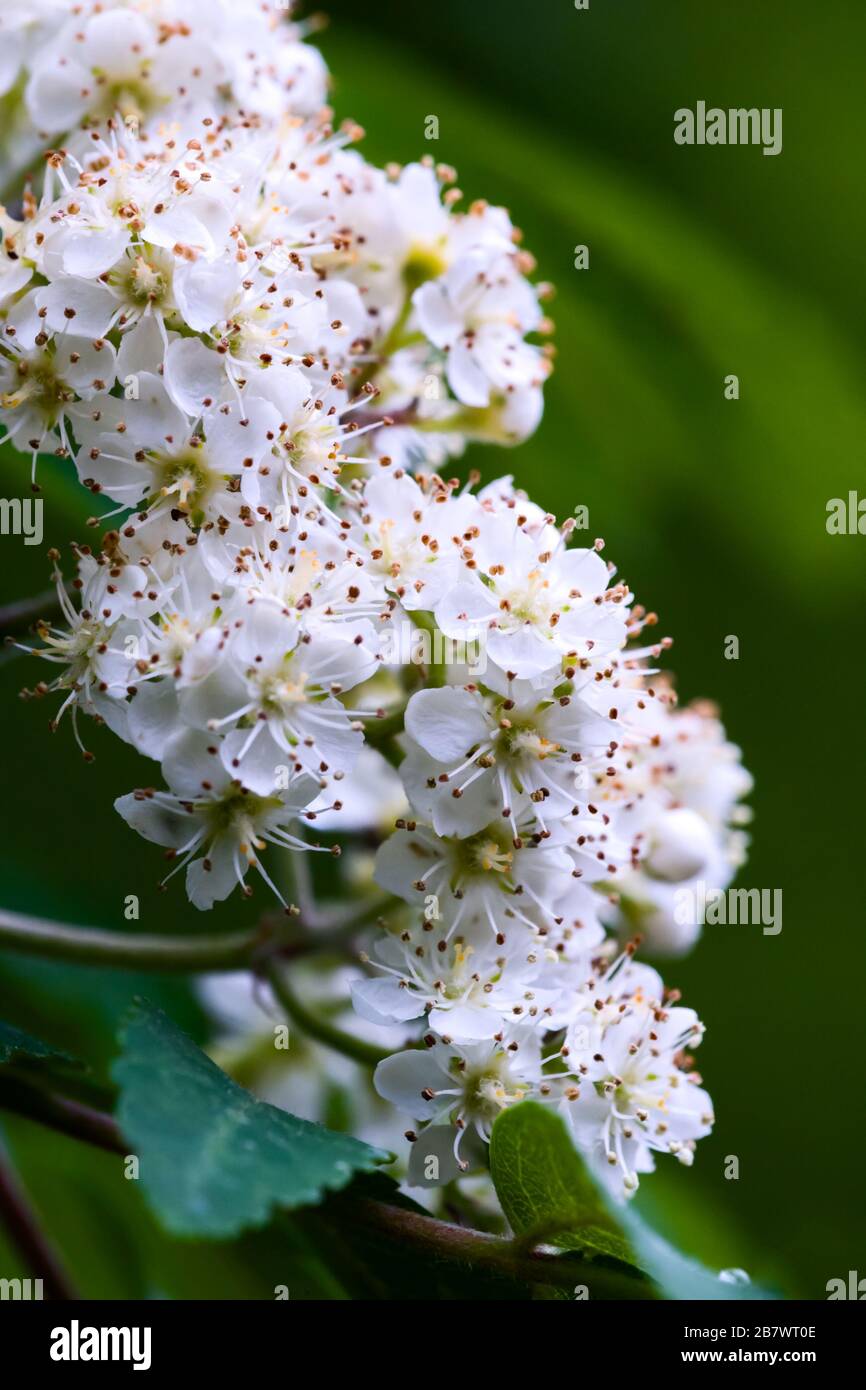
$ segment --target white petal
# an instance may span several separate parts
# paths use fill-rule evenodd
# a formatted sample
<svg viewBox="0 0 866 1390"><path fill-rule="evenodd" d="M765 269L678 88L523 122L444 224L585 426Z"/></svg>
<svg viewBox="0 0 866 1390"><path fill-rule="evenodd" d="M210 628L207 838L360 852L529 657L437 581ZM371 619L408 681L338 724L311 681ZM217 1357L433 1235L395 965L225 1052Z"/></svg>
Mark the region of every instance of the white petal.
<svg viewBox="0 0 866 1390"><path fill-rule="evenodd" d="M115 800L114 807L126 822L148 841L168 847L179 848L191 839L199 822L197 817L180 810L174 812L155 800L139 797L131 793Z"/></svg>
<svg viewBox="0 0 866 1390"><path fill-rule="evenodd" d="M82 397L108 390L114 383L116 376L116 353L110 342L102 341L97 344L82 338L72 338L65 336L58 341L56 356L57 369L62 378Z"/></svg>
<svg viewBox="0 0 866 1390"><path fill-rule="evenodd" d="M428 1022L433 1031L457 1042L466 1042L491 1040L502 1027L502 1016L493 1009L466 1005L458 1005L450 1009L434 1009L430 1011Z"/></svg>
<svg viewBox="0 0 866 1390"><path fill-rule="evenodd" d="M283 768L288 768L290 777L294 761L293 757L281 749L274 740L268 726L260 724L251 742L252 728L246 727L236 729L227 735L222 744L220 753L222 764L229 776L239 780L245 788L261 796L274 796L280 788Z"/></svg>
<svg viewBox="0 0 866 1390"><path fill-rule="evenodd" d="M419 1018L424 1011L424 1001L413 991L402 987L395 978L356 981L351 987L353 1007L367 1021L381 1025L406 1022Z"/></svg>
<svg viewBox="0 0 866 1390"><path fill-rule="evenodd" d="M374 875L376 883L410 903L420 902L419 891L412 886L435 861L423 837L415 832L396 831L380 847L376 856Z"/></svg>
<svg viewBox="0 0 866 1390"><path fill-rule="evenodd" d="M94 83L85 68L69 58L63 66L58 62L38 67L31 75L26 91L26 103L32 119L38 130L47 133L69 130L78 125L94 92Z"/></svg>
<svg viewBox="0 0 866 1390"><path fill-rule="evenodd" d="M254 397L248 397L245 392L242 406L234 401L208 413L206 423L206 435L218 471L228 473L241 473L243 469L257 466L271 449L277 437L282 417L271 403Z"/></svg>
<svg viewBox="0 0 866 1390"><path fill-rule="evenodd" d="M577 589L583 597L595 596L605 592L610 578L606 563L595 549L574 549L564 551L557 560L554 573L557 581L567 583L570 588Z"/></svg>
<svg viewBox="0 0 866 1390"><path fill-rule="evenodd" d="M129 243L129 233L125 226L110 223L106 226L89 226L68 237L64 242L59 257L64 271L71 276L79 276L86 279L94 279L110 270L122 255Z"/></svg>
<svg viewBox="0 0 866 1390"><path fill-rule="evenodd" d="M444 348L454 343L464 327L463 319L455 310L441 281L431 281L421 286L413 295L413 302L421 330L438 348Z"/></svg>
<svg viewBox="0 0 866 1390"><path fill-rule="evenodd" d="M169 678L157 681L148 681L140 684L130 706L128 725L130 740L135 748L146 757L159 761L165 753L166 731L176 724L179 718L177 695L173 682Z"/></svg>
<svg viewBox="0 0 866 1390"><path fill-rule="evenodd" d="M0 95L5 95L14 84L18 76L24 53L23 35L19 32L4 32L0 46Z"/></svg>
<svg viewBox="0 0 866 1390"><path fill-rule="evenodd" d="M561 652L554 643L543 638L535 626L525 625L513 632L490 631L487 638L487 648L490 658L503 669L511 671L519 677L529 679L551 669L561 663Z"/></svg>
<svg viewBox="0 0 866 1390"><path fill-rule="evenodd" d="M185 262L174 272L173 285L176 302L186 323L197 332L206 332L226 318L238 284L237 267L224 259L212 263L200 259L192 262Z"/></svg>
<svg viewBox="0 0 866 1390"><path fill-rule="evenodd" d="M213 736L193 729L182 729L173 737L168 740L163 752L162 763L163 774L168 784L177 795L190 799L200 799L210 794L209 788L218 791L231 780L222 767L218 753L209 751L217 746Z"/></svg>
<svg viewBox="0 0 866 1390"><path fill-rule="evenodd" d="M133 377L142 372L157 373L164 363L165 344L156 319L153 315L147 315L123 334L118 354L118 379L125 385L129 377Z"/></svg>
<svg viewBox="0 0 866 1390"><path fill-rule="evenodd" d="M445 635L456 639L469 640L483 635L486 631L491 618L495 618L498 612L496 602L480 582L462 581L452 587L438 603L435 612L437 624Z"/></svg>
<svg viewBox="0 0 866 1390"><path fill-rule="evenodd" d="M412 746L400 766L400 775L407 797L417 814L432 823L438 835L465 838L482 830L500 815L502 807L496 800L497 785L494 772L489 770L475 780L462 796L452 796L453 785L437 781L443 765L433 760L422 749ZM432 779L435 784L432 788L429 784Z"/></svg>
<svg viewBox="0 0 866 1390"><path fill-rule="evenodd" d="M449 354L447 366L448 382L458 399L467 405L479 408L487 407L490 400L490 384L486 374L465 341L461 339L454 344Z"/></svg>
<svg viewBox="0 0 866 1390"><path fill-rule="evenodd" d="M432 1114L431 1102L424 1099L421 1092L428 1088L434 1089L442 1077L433 1059L426 1050L406 1050L386 1058L377 1066L373 1080L377 1093L415 1119L424 1119Z"/></svg>
<svg viewBox="0 0 866 1390"><path fill-rule="evenodd" d="M137 74L143 61L151 55L154 45L154 28L144 17L129 10L119 8L94 15L85 26L84 50L90 68L103 70L112 77L131 76Z"/></svg>
<svg viewBox="0 0 866 1390"><path fill-rule="evenodd" d="M465 757L471 748L489 736L490 729L477 696L463 689L450 687L419 691L413 695L408 704L405 717L406 732L436 760L454 763Z"/></svg>
<svg viewBox="0 0 866 1390"><path fill-rule="evenodd" d="M186 877L186 889L191 903L201 910L209 910L216 901L224 901L239 884L235 865L239 864L242 876L247 868L247 861L238 853L236 841L227 836L221 836L210 846L206 856L196 860L188 866ZM211 868L205 868L206 862Z"/></svg>
<svg viewBox="0 0 866 1390"><path fill-rule="evenodd" d="M220 356L196 339L177 339L169 344L165 357L165 381L168 392L179 408L196 419L207 405L217 401L226 382L225 374Z"/></svg>

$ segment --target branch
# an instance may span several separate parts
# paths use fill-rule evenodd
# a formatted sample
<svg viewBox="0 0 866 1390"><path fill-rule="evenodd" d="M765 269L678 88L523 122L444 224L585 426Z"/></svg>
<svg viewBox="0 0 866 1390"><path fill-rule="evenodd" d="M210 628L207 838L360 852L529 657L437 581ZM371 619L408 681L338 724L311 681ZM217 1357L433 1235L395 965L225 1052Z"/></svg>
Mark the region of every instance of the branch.
<svg viewBox="0 0 866 1390"><path fill-rule="evenodd" d="M50 1300L74 1300L77 1296L51 1244L44 1233L29 1199L4 1151L0 1147L0 1217L12 1244L19 1252L27 1267L42 1282L44 1296Z"/></svg>
<svg viewBox="0 0 866 1390"><path fill-rule="evenodd" d="M151 971L230 971L250 965L257 950L263 947L263 932L258 928L242 933L199 936L176 936L126 933L87 927L75 927L0 909L0 947L16 952L81 964Z"/></svg>
<svg viewBox="0 0 866 1390"><path fill-rule="evenodd" d="M352 1217L373 1233L404 1248L408 1247L434 1258L463 1263L526 1282L573 1290L576 1284L585 1284L596 1296L632 1300L656 1299L659 1295L648 1281L570 1255L539 1248L521 1252L514 1242L498 1236L465 1228L404 1208L367 1198L351 1200Z"/></svg>
<svg viewBox="0 0 866 1390"><path fill-rule="evenodd" d="M257 927L243 932L191 936L160 934L134 934L98 928L72 926L0 909L0 948L71 963L158 972L223 972L256 967L262 957L272 954L284 961L302 955L344 948L355 932L381 913L388 900L376 896L353 913L325 918L320 928L310 931L275 918L264 917Z"/></svg>
<svg viewBox="0 0 866 1390"><path fill-rule="evenodd" d="M116 1154L127 1155L130 1151L111 1116L80 1103L43 1090L20 1078L0 1074L0 1108L42 1124L53 1130Z"/></svg>

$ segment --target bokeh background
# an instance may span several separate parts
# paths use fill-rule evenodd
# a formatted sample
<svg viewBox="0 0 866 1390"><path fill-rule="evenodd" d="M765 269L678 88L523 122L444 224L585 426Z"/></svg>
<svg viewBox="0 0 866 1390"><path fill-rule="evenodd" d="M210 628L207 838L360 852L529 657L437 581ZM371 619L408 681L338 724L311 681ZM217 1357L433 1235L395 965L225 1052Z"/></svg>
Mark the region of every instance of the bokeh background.
<svg viewBox="0 0 866 1390"><path fill-rule="evenodd" d="M683 698L713 696L755 777L753 843L740 885L783 891L783 932L774 938L748 926L709 928L693 956L666 969L709 1026L699 1059L719 1117L691 1172L663 1170L641 1190L645 1210L690 1251L717 1267L738 1266L790 1296L825 1297L826 1280L866 1266L863 1189L864 749L863 579L866 537L827 534L827 500L866 490L866 431L861 154L866 136L862 83L866 12L845 0L729 0L715 8L687 0L591 0L588 12L565 0L437 0L436 4L326 0L332 25L319 37L333 72L335 108L365 125L367 156L379 162L429 155L456 166L463 191L509 205L544 278L554 281L557 361L539 434L514 452L477 448L464 460L490 477L508 471L561 516L583 503L622 573L676 641L668 660ZM202 928L180 891L156 895L157 862L112 811L111 800L142 780L142 762L108 733L92 735L97 763L84 767L68 729L49 737L46 705L18 704L15 693L43 673L21 657L0 663L0 903L9 908L118 929L127 893L141 895L141 928ZM268 1296L278 1258L266 1235L211 1248L160 1236L130 1184L116 1182L116 1161L13 1121L2 1129L78 1283L92 1296ZM7 959L0 960L0 1016L104 1063L113 1055L116 1024L133 993L144 991L201 1040L207 1024L185 984ZM770 159L757 147L678 147L673 140L673 111L703 99L709 105L784 108L784 152ZM46 545L85 537L86 504L70 477L49 462L44 472ZM0 594L4 603L43 590L49 566L40 550L0 537ZM0 493L24 494L23 461L2 454ZM207 927L249 924L256 905L236 902L214 914ZM724 377L739 376L740 400L725 400ZM589 246L590 269L574 269L574 247ZM423 138L428 115L439 117L439 141ZM739 660L724 659L727 636L739 637ZM739 1180L724 1178L728 1155L739 1157ZM16 1269L0 1238L3 1272Z"/></svg>

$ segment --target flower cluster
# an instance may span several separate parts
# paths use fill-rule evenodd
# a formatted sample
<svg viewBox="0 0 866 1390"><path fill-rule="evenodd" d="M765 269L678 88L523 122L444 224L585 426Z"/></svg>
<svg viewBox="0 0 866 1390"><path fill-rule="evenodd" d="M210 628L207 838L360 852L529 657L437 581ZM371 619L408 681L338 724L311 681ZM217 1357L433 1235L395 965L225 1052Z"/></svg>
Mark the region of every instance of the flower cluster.
<svg viewBox="0 0 866 1390"><path fill-rule="evenodd" d="M0 154L4 180L17 170L23 172L47 141L83 144L82 131L117 118L143 133L173 126L189 132L202 121L225 115L278 120L287 112L307 116L321 109L327 95L327 71L319 51L302 42L303 27L290 21L289 5L271 5L260 0L210 0L206 7L192 0L29 0L27 4L9 0L0 16L0 97L4 102L4 126Z"/></svg>
<svg viewBox="0 0 866 1390"><path fill-rule="evenodd" d="M450 1126L456 1169L468 1170L478 1145L489 1140L492 1125L502 1109L529 1097L553 1106L565 1117L576 1143L615 1197L634 1192L640 1175L653 1170L656 1153L673 1155L685 1165L692 1162L696 1140L709 1133L713 1122L712 1105L686 1049L700 1043L703 1028L694 1013L666 995L659 976L648 967L633 963L628 952L600 971L557 962L555 947L544 962L542 950L531 948L508 968L507 942L474 960L470 944L449 942L445 934L429 941L418 961L435 952L432 974L440 974L433 996L440 1005L450 989L452 1006L439 1009L421 1048L396 1052L378 1065L375 1081L380 1094L431 1129ZM432 1136L409 1130L408 1138L424 1150ZM361 985L354 990L368 1008L369 998ZM399 989L399 964L392 978ZM491 1016L498 1021L491 1035Z"/></svg>
<svg viewBox="0 0 866 1390"><path fill-rule="evenodd" d="M606 920L626 933L639 930L656 954L679 955L693 947L701 931L700 889L715 891L727 888L745 857L747 838L742 827L748 823L751 810L740 802L752 788L752 779L743 766L739 748L727 741L713 704L704 700L678 711L673 690L660 681L655 702L647 707L642 721L642 740L634 745L634 760L629 779L629 825L641 848L639 865L621 884L618 902Z"/></svg>
<svg viewBox="0 0 866 1390"><path fill-rule="evenodd" d="M121 508L180 508L196 523L218 520L233 506L290 510L312 485L333 492L343 467L381 457L412 466L441 463L472 439L519 440L537 424L549 357L526 338L548 327L526 272L532 266L505 211L480 204L458 213L449 169L423 164L383 173L348 148L361 132L351 123L336 131L324 117L286 119L277 126L204 121L198 137L143 140L121 124L90 131L86 149L49 154L41 198L26 194L20 219L4 214L0 252L0 425L34 466L40 451L74 459L82 483Z"/></svg>
<svg viewBox="0 0 866 1390"><path fill-rule="evenodd" d="M476 496L436 492L440 529L428 531L424 491L415 479L398 479L405 500L384 504L398 480L376 475L368 485L366 506L390 535L399 515L415 517L429 539L420 552L405 542L391 556L393 594L411 614L423 604L436 632L473 649L471 674L458 662L445 666L439 683L414 692L406 704L401 777L409 808L377 855L376 881L409 905L410 917L383 934L370 955L371 977L352 989L356 1008L369 1022L422 1024L423 1043L387 1058L375 1073L379 1092L424 1126L408 1134L426 1153L443 1124L449 1126L457 1169L468 1166L502 1108L530 1096L561 1109L579 1146L604 1170L616 1191L633 1191L660 1151L690 1163L696 1139L709 1131L713 1114L687 1052L703 1032L694 1014L677 1006L653 969L631 962L631 947L614 959L605 929L647 885L692 879L714 859L727 873L728 818L748 781L709 711L675 712L671 691L652 666L668 643L641 637L656 623L593 548L570 546L571 534L501 480Z"/></svg>
<svg viewBox="0 0 866 1390"><path fill-rule="evenodd" d="M54 554L60 621L40 624L41 655L58 669L28 694L57 698L87 758L80 716L95 718L159 766L161 779L118 799L117 811L185 876L189 900L204 910L260 878L288 909L285 864L305 851L338 852L317 836L380 830L386 804L400 817L376 855L375 876L395 905L351 993L363 1021L416 1035L377 1068L377 1089L431 1132L446 1126L461 1171L503 1107L529 1095L561 1108L579 1146L628 1192L664 1151L687 1163L713 1118L687 1050L701 1039L701 1024L611 934L638 924L659 948L684 949L697 933L675 933L670 892L701 877L726 884L743 846L732 824L749 781L712 711L699 706L680 712L656 664L669 644L608 562L503 478L479 490L446 476L444 465L474 439L514 443L536 427L548 365L541 287L506 211L478 202L461 213L452 170L427 162L379 171L352 149L361 132L317 108L325 83L319 62L278 12L254 3L194 7L179 0L83 5L48 1L14 13L6 66L35 131L72 131L48 158L39 196L27 185L18 214L3 212L0 252L0 423L35 475L40 453L67 458L113 525L94 546L78 544L71 593Z"/></svg>

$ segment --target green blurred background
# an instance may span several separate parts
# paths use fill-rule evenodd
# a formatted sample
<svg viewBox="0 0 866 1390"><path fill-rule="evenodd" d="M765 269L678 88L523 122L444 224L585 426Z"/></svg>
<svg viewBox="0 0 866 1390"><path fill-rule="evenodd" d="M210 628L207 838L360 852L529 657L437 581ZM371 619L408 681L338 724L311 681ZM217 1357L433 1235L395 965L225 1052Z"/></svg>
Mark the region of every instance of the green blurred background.
<svg viewBox="0 0 866 1390"><path fill-rule="evenodd" d="M765 938L758 927L710 927L692 957L665 969L709 1025L699 1061L719 1117L691 1172L662 1170L640 1199L672 1236L714 1266L740 1266L792 1296L825 1297L825 1282L863 1264L862 1118L863 968L861 791L864 783L863 537L827 535L827 500L866 488L861 197L856 186L866 128L861 89L866 13L846 0L731 0L712 8L690 0L591 0L588 12L566 0L439 0L435 5L327 0L332 23L320 40L333 71L336 110L363 122L368 158L405 161L425 153L456 166L464 193L507 204L538 259L540 277L556 282L557 363L538 436L513 452L478 448L465 459L490 477L508 471L560 515L588 505L591 531L676 643L669 659L683 698L713 696L756 779L752 851L740 884L784 891L783 933ZM141 780L142 762L107 733L94 732L95 766L83 767L68 729L49 737L46 705L18 705L17 688L42 674L21 658L0 665L3 738L0 903L70 921L122 927L125 894L141 895L143 928L200 928L177 885L164 897L152 890L160 865L112 811L111 800ZM113 1160L13 1123L5 1130L75 1275L88 1293L110 1296L265 1296L272 1285L264 1236L211 1252L160 1237L129 1184L106 1181ZM206 1025L183 984L33 964L17 958L0 962L0 1015L89 1056L110 1057L117 1017L140 988L201 1039ZM784 108L784 152L768 159L758 147L677 147L672 112L702 99L709 105ZM88 507L67 475L45 468L46 545L84 537ZM43 589L48 565L39 551L2 538L2 601ZM257 905L235 902L212 915L208 928L251 922ZM2 458L3 495L23 493L21 459ZM724 399L724 377L739 376L740 400ZM590 269L574 269L576 245L589 246ZM726 636L740 638L740 660L724 659ZM739 1181L724 1179L726 1156L739 1156ZM424 140L427 116L439 117L439 141Z"/></svg>

